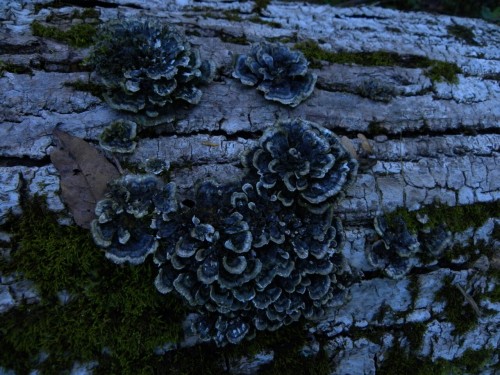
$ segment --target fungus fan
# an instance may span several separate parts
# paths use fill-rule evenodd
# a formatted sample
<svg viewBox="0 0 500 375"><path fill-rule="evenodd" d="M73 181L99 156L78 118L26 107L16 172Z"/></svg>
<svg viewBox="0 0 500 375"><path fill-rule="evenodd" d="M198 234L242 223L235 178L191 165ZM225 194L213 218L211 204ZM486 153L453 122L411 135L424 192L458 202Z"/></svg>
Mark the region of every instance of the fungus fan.
<svg viewBox="0 0 500 375"><path fill-rule="evenodd" d="M307 207L314 212L323 212L334 202L343 197L343 193L350 185L356 176L358 165L356 160L348 153L334 133L315 123L299 119L276 122L275 126L267 129L259 141L259 146L244 154L242 158L243 165L251 172L257 172L259 180L256 186L259 195L268 195L277 199L285 206L290 206L296 203Z"/></svg>
<svg viewBox="0 0 500 375"><path fill-rule="evenodd" d="M198 85L212 81L216 66L210 61L201 59L199 50L193 47L181 33L171 26L152 19L144 21L112 21L101 26L89 59L106 90L104 97L106 101L112 108L142 115L135 118L142 118L143 125L157 124L153 119L167 112L170 104L177 100L192 104L199 103L202 93Z"/></svg>
<svg viewBox="0 0 500 375"><path fill-rule="evenodd" d="M290 207L285 207L278 201L269 201L255 193L250 183L245 183L242 188L219 185L212 181L205 181L197 186L194 207L166 221L156 220L155 226L158 230L159 246L155 253L155 261L161 268L154 284L161 293L175 292L181 296L202 315L193 327L202 338L215 340L218 345L237 343L256 330L273 330L296 321L302 316L311 319L320 319L332 304L342 299L349 280L349 269L340 251L343 240L342 225L334 218L332 210L319 214L314 214L306 210L301 213Z"/></svg>
<svg viewBox="0 0 500 375"><path fill-rule="evenodd" d="M97 218L91 224L91 230L95 243L104 249L107 257L117 264L128 262L135 264L142 263L148 255L154 252L158 245L154 232L151 230L149 216L154 212L153 197L161 192L163 183L153 175L128 175L111 182L107 197L97 203L95 211Z"/></svg>
<svg viewBox="0 0 500 375"><path fill-rule="evenodd" d="M423 265L421 257L423 254L427 258L435 259L440 257L451 244L452 237L451 233L442 225L432 229L423 230L413 233L409 231L405 222L402 217L397 216L389 226L387 222L383 217L375 217L374 222L375 231L380 238L366 249L367 260L374 267L382 270L390 277L396 279L400 279L407 275L413 267Z"/></svg>
<svg viewBox="0 0 500 375"><path fill-rule="evenodd" d="M237 56L234 66L233 77L239 79L243 84L251 86L257 86L258 90L264 93L264 97L269 100L277 101L283 104L295 107L311 95L315 85L317 78L315 74L308 72L308 62L301 52L291 50L281 43L272 43L262 42L251 47L250 53Z"/></svg>

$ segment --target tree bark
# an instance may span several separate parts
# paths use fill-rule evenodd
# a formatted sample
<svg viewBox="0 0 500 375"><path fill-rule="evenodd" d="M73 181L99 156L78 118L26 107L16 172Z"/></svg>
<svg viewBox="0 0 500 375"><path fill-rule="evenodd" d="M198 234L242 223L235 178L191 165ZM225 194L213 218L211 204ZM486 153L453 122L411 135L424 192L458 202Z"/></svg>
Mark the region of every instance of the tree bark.
<svg viewBox="0 0 500 375"><path fill-rule="evenodd" d="M412 211L439 202L451 206L493 203L500 199L500 27L481 20L398 11L372 7L346 8L274 2L257 14L253 2L226 1L222 2L114 0L99 3L100 21L118 18L157 17L184 30L193 44L199 46L203 57L213 59L218 67L215 81L204 87L201 103L191 108L178 108L173 122L141 134L136 151L121 163L130 168L151 157L166 159L172 164L171 177L178 185L182 194L188 197L195 180L211 177L222 183L241 176L240 153L256 142L264 130L279 119L300 117L318 123L351 140L358 152L376 163L360 170L356 181L335 212L343 219L347 237L345 252L353 268L365 272L367 278L352 287L350 302L340 308L332 318L310 329L313 334L327 338L325 345L334 365L333 374L374 374L392 346L396 345L405 324L420 322L426 326L422 345L415 355L435 360L460 358L467 349L495 349L500 341L500 303L482 299L476 301L483 313L474 329L461 336L454 334L434 294L449 276L469 294L498 289L498 280L474 266L481 254L470 256L469 261L419 272L416 276L419 287L416 295L410 294L410 277L397 281L380 277L369 277L373 270L364 257L365 249L374 238L372 218L402 207ZM59 194L59 178L47 155L53 146L52 132L56 128L95 143L106 123L124 116L90 93L73 89L72 82L86 82L94 76L81 64L89 49L77 49L52 39L33 36L30 26L33 21L66 29L73 21L69 16L78 6L55 8L48 6L35 13L35 1L9 1L0 10L0 62L24 68L22 72L4 69L0 84L0 224L6 220L8 211L19 214L23 178L30 193L45 194L50 208L68 216ZM383 51L398 58L394 66L369 66L323 62L313 70L318 76L318 83L311 97L294 109L265 100L255 89L246 87L231 77L233 56L248 51L250 44L263 40L287 41L289 45L310 40L316 42L324 51L366 54ZM493 249L499 249L493 233L500 219L497 212L483 224L466 232L454 233L454 242L472 241L473 247L482 240ZM455 64L461 69L454 83L428 78L430 68L413 67L409 62L420 57ZM355 337L354 333L367 327L383 331L381 343ZM467 41L451 32L456 25L473 31L473 39ZM367 156L357 133L366 136L372 150ZM383 308L392 311L380 320L376 316ZM490 268L499 260L490 255Z"/></svg>

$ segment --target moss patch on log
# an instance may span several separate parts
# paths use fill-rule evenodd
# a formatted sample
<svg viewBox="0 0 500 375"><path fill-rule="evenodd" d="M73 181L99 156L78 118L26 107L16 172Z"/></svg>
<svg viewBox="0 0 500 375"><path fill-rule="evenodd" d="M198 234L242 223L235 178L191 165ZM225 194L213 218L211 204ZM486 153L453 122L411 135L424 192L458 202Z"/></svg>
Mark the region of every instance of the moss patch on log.
<svg viewBox="0 0 500 375"><path fill-rule="evenodd" d="M330 63L345 64L355 64L365 66L398 66L408 68L419 68L426 69L425 74L434 82L445 81L449 83L457 83L458 79L457 74L461 73L461 69L456 64L437 60L433 60L423 56L411 55L400 55L396 53L384 51L366 52L333 52L327 51L319 46L315 41L309 40L294 44L295 49L301 51L310 62L312 68L321 68L321 61L326 61Z"/></svg>
<svg viewBox="0 0 500 375"><path fill-rule="evenodd" d="M158 360L154 354L154 349L166 343L179 342L181 335L181 323L186 313L182 303L172 296L164 296L157 292L152 282L157 268L151 262L140 267L128 266L118 267L104 258L104 254L94 244L88 231L75 227L63 227L58 224L55 215L45 209L40 197L24 205L22 217L12 222L9 232L14 234L14 247L9 261L2 259L0 266L0 273L4 275L19 273L21 278L33 281L41 297L41 303L33 305L21 305L0 316L0 366L12 369L21 374L36 368L45 373L57 373L68 370L75 361L83 362L96 360L100 363L106 363L113 371L108 373L142 373ZM57 295L64 290L69 296L69 300L63 303ZM39 363L40 352L48 353L47 359Z"/></svg>
<svg viewBox="0 0 500 375"><path fill-rule="evenodd" d="M3 61L0 60L0 77L2 77L6 71L7 72L18 74L32 74L32 69L28 67L21 65Z"/></svg>
<svg viewBox="0 0 500 375"><path fill-rule="evenodd" d="M475 35L472 29L468 27L462 25L456 24L452 25L447 26L447 30L448 34L454 37L458 40L460 40L470 45L479 46L479 44L475 39Z"/></svg>
<svg viewBox="0 0 500 375"><path fill-rule="evenodd" d="M421 358L407 351L397 343L393 348L388 351L384 360L378 370L376 375L425 375L432 374L437 375L460 374L478 374L490 363L494 353L494 349L486 349L475 351L469 349L465 351L461 357L450 361L440 359L433 361L427 358Z"/></svg>
<svg viewBox="0 0 500 375"><path fill-rule="evenodd" d="M444 313L446 320L454 325L454 334L459 335L465 334L476 326L478 318L473 309L467 302L466 304L464 297L458 288L452 284L451 278L445 278L443 287L436 293L436 300L445 302L446 304L444 309Z"/></svg>
<svg viewBox="0 0 500 375"><path fill-rule="evenodd" d="M56 27L47 26L35 20L31 25L31 29L34 36L54 39L76 48L81 48L88 47L93 43L97 30L95 25L85 23L77 24L66 30L62 30Z"/></svg>
<svg viewBox="0 0 500 375"><path fill-rule="evenodd" d="M471 205L455 206L449 206L439 203L423 207L419 210L415 211L409 211L405 208L400 208L386 215L387 220L390 222L399 216L405 221L409 230L414 232L424 227L432 229L444 223L451 232L462 232L469 228L477 228L482 226L490 217L500 217L500 200L495 202L477 203ZM428 216L428 221L425 225L418 220L418 217Z"/></svg>

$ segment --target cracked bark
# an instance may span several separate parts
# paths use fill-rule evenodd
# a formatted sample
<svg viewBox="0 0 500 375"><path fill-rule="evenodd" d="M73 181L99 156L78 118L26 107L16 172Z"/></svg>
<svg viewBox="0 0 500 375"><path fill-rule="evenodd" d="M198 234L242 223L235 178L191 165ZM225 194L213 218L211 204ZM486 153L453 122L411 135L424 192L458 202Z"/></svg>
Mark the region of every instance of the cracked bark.
<svg viewBox="0 0 500 375"><path fill-rule="evenodd" d="M181 1L167 6L164 1L94 1L103 21L117 17L129 18L147 16L159 17L186 30L192 42L200 47L203 57L212 59L218 64L218 75L213 83L203 88L203 99L197 107L178 109L174 123L159 127L140 140L136 152L126 160L131 165L151 157L166 158L173 164L172 179L178 183L181 193L188 196L195 180L211 177L223 182L242 175L239 156L242 151L254 144L264 129L280 118L301 117L320 123L342 136L347 136L361 153L361 145L355 134L362 133L369 139L377 164L361 171L355 184L336 211L345 221L348 241L345 250L353 267L370 272L363 254L367 239L372 235L371 218L402 206L414 210L439 200L451 206L500 200L500 88L497 81L500 70L500 28L484 21L419 13L404 13L378 8L339 8L275 2L266 8L261 18L266 24L251 22L253 2L201 2ZM73 0L74 7L56 9L48 8L34 14L34 1L9 1L0 10L0 60L29 67L33 74L4 73L0 80L0 188L0 223L9 211L19 213L20 175L26 180L29 192L46 194L51 209L65 213L59 194L58 175L46 157L52 146L52 131L57 128L95 142L106 123L123 116L89 93L72 89L68 84L79 81L87 82L90 74L81 63L89 50L75 49L53 40L34 37L29 28L33 19L44 23L48 14L55 14L60 27L67 27L63 19L81 4ZM350 329L366 324L386 327L388 331L402 323L394 316L381 323L374 321L374 314L385 304L394 303L393 310L402 313L405 321L417 314L428 327L421 352L432 359L459 357L474 339L479 340L481 348L498 347L500 330L489 326L500 321L500 308L481 302L480 308L496 311L493 318L480 318L476 329L459 340L444 325L443 315L427 288L434 289L447 274L465 289L477 272L469 262L456 269L444 268L423 273L417 276L423 287L417 296L426 295L419 309L413 309L405 304L409 297L408 280L395 281L382 278L367 279L352 288L352 301L338 310L337 317L316 326L316 332L331 337L327 346L338 369L352 368L353 373L373 373L389 344L357 342L349 336ZM313 69L318 75L318 85L311 97L294 110L265 100L256 90L245 87L231 77L231 63L234 55L246 51L249 46L228 42L236 36L249 43L264 39L315 40L328 51L365 52L383 51L404 56L420 56L457 64L462 70L457 83L432 82L421 68L346 65L323 63L321 69ZM471 239L475 244L481 236L492 242L493 225L498 224L498 217L490 220L483 228L454 236L456 242ZM453 23L473 28L477 45L469 45L447 34L447 27ZM384 95L366 95L364 88L374 81L383 88ZM242 21L224 19L223 10L234 10ZM369 312L358 304L377 298ZM447 332L448 344L438 338L442 329ZM280 28L270 26L270 22L280 23ZM391 295L396 286L399 292Z"/></svg>

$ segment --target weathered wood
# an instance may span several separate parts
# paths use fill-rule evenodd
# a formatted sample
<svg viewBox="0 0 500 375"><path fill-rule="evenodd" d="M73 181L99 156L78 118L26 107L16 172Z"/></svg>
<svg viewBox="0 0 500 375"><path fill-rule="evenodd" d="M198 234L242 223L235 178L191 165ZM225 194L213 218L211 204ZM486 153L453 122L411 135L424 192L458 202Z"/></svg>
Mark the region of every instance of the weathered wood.
<svg viewBox="0 0 500 375"><path fill-rule="evenodd" d="M336 211L345 221L348 242L344 251L353 267L366 272L373 271L364 258L366 243L373 234L371 222L374 216L402 207L415 210L438 201L451 206L498 201L500 197L500 27L481 20L396 11L373 7L345 8L273 2L259 15L252 12L253 2L219 2L114 0L107 2L118 7L99 8L102 21L115 18L158 17L185 30L192 42L199 46L203 57L213 59L218 65L216 81L203 88L202 102L195 107L178 109L173 123L160 126L140 139L135 153L123 161L134 166L151 157L167 158L172 165L171 178L178 183L181 193L187 196L196 180L210 177L223 182L243 174L239 160L241 152L255 143L265 128L281 118L300 117L317 122L350 139L361 154L359 132L366 136L373 150L370 156L377 164L359 172L358 179ZM33 1L8 1L0 10L0 61L31 68L31 75L4 71L0 81L0 222L4 221L8 212L20 213L21 175L32 193L46 193L51 210L65 211L58 195L59 179L47 156L53 144L52 133L56 128L95 142L104 126L112 120L125 117L91 94L71 88L71 82L87 82L92 76L81 63L88 49L75 49L57 41L32 36L29 25L35 20L45 22L48 15L55 15L59 27L67 27L63 16L71 14L73 7L43 9L35 14ZM497 304L476 300L479 309L487 309L493 314L479 318L478 327L461 338L452 333L434 293L447 275L466 292L471 288L490 290L496 286L494 281L466 264L453 269L444 268L419 275L418 301L411 302L408 280L366 279L351 289L352 300L337 311L337 316L315 328L316 333L330 337L327 345L337 367L336 373L375 373L374 355L381 360L391 341L380 344L352 338L349 332L357 327L383 327L388 332L408 322L422 322L428 325L420 355L448 359L460 357L466 349L498 347L500 336L500 308ZM418 56L455 64L463 71L457 75L458 83L436 82L426 76L427 69L396 66L367 66L322 62L320 69L312 69L319 77L313 96L294 109L266 101L256 90L244 86L231 77L233 56L247 50L250 44L265 39L288 41L291 47L296 42L313 40L326 51L367 53L383 51L403 56ZM500 220L497 216L478 229L455 234L454 242L472 240L474 244L482 239L497 247L491 233ZM459 24L474 31L474 43L470 44L450 34L447 27ZM388 304L396 313L379 323L374 314ZM367 88L374 84L379 88L372 93ZM228 14L239 16L230 20Z"/></svg>

